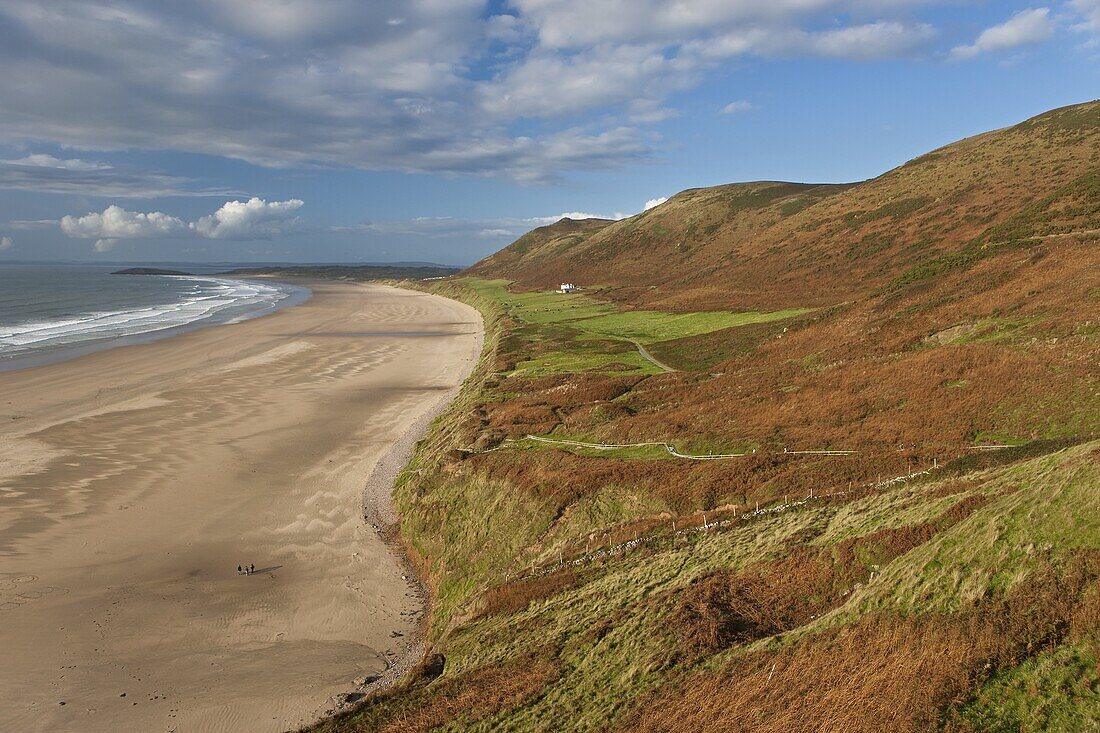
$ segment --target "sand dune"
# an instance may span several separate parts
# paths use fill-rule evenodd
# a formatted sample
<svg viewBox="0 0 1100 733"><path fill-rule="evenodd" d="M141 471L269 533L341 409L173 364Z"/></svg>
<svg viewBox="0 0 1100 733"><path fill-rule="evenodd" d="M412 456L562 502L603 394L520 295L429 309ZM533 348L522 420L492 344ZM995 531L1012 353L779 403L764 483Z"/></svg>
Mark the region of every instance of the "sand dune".
<svg viewBox="0 0 1100 733"><path fill-rule="evenodd" d="M114 349L58 364L0 375L0 684L0 728L21 730L280 731L312 719L358 676L377 674L402 653L416 625L418 601L395 559L361 516L364 484L381 459L388 460L450 395L472 367L481 343L481 319L472 308L440 298L377 285L318 284L310 302L260 319L193 332L155 343ZM237 563L255 563L256 575L236 575Z"/></svg>

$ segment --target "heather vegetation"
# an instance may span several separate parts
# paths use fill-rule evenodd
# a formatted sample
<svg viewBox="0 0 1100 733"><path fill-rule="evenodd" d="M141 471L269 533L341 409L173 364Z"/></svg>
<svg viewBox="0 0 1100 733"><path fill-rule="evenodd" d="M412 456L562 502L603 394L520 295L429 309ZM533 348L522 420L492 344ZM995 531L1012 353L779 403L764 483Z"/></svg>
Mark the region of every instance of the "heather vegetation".
<svg viewBox="0 0 1100 733"><path fill-rule="evenodd" d="M1100 716L1100 467L1100 270L1095 193L1100 106L1092 103L948 146L866 183L836 187L762 183L693 190L624 222L568 222L534 232L464 276L433 286L434 291L472 303L485 315L488 338L483 358L458 400L434 426L396 488L404 542L436 594L427 628L435 665L323 726L322 730L976 731L1089 730ZM570 296L547 292L562 281L580 281L586 291ZM675 457L664 444L684 455L744 454L716 461ZM636 346L676 369L662 371ZM643 245L649 259L620 256ZM529 435L590 445L535 441Z"/></svg>

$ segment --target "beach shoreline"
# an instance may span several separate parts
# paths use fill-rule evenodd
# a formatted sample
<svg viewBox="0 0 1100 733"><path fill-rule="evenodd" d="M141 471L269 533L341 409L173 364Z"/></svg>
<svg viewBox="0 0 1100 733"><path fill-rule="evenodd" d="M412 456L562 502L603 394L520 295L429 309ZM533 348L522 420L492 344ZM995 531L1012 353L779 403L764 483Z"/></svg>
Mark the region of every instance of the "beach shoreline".
<svg viewBox="0 0 1100 733"><path fill-rule="evenodd" d="M308 301L312 296L307 281L281 277L276 283L289 289L280 300L227 318L223 316L205 317L191 321L129 334L107 335L12 355L0 355L0 373L24 370L60 363L110 349L143 344L171 338L205 328L234 324L257 318L261 318ZM189 275L184 277L190 280L220 281L224 280L246 282L257 280L270 283L273 279L251 276ZM127 276L130 277L159 277L155 275Z"/></svg>
<svg viewBox="0 0 1100 733"><path fill-rule="evenodd" d="M425 593L394 546L364 518L393 511L389 490L433 418L448 405L480 355L483 325L475 309L437 296L376 285L311 282L315 297L301 305L235 324L209 327L139 346L124 346L52 365L0 374L0 442L6 449L0 463L0 641L11 653L0 675L0 722L27 730L287 730L312 721L334 707L333 695L363 687L353 681L392 676L419 660ZM256 563L255 576L235 576L237 563Z"/></svg>

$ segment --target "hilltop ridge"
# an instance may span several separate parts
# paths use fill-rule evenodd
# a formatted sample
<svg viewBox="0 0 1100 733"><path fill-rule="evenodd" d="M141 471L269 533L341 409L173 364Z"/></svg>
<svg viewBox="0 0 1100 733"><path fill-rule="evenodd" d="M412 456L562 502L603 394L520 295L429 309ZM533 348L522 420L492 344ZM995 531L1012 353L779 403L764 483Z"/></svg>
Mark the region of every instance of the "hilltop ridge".
<svg viewBox="0 0 1100 733"><path fill-rule="evenodd" d="M624 303L677 310L716 307L782 306L797 301L834 302L884 286L907 271L971 244L989 245L1097 228L1097 213L1073 205L1096 200L1099 101L1049 111L1017 125L968 138L927 153L873 179L853 184L743 183L683 191L659 206L618 222L562 223L540 228L470 268L471 275L512 279L519 287L542 288L563 280L616 286L607 296Z"/></svg>

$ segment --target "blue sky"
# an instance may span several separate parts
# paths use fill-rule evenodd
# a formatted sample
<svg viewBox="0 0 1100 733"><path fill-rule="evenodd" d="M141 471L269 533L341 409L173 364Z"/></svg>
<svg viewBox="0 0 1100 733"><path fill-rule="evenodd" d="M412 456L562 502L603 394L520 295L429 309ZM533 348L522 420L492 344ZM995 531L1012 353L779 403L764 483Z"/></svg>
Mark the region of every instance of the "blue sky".
<svg viewBox="0 0 1100 733"><path fill-rule="evenodd" d="M685 188L748 180L853 181L873 176L937 146L1054 108L1100 97L1100 0L1063 0L1039 3L950 0L337 0L36 0L0 1L0 260L157 261L428 261L467 265L563 214L622 217Z"/></svg>

